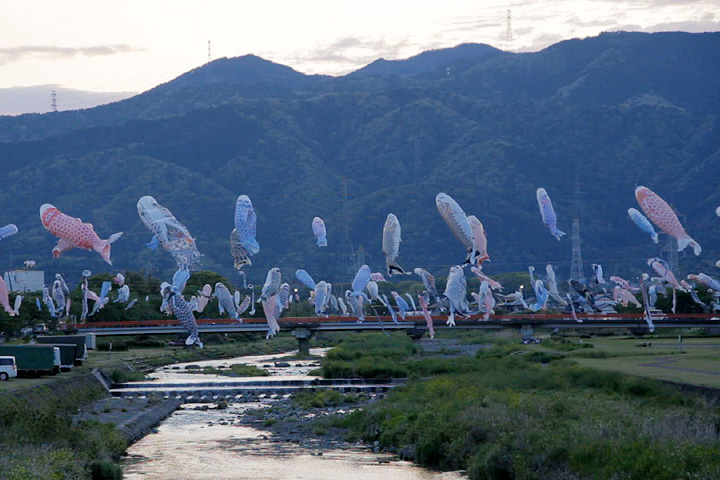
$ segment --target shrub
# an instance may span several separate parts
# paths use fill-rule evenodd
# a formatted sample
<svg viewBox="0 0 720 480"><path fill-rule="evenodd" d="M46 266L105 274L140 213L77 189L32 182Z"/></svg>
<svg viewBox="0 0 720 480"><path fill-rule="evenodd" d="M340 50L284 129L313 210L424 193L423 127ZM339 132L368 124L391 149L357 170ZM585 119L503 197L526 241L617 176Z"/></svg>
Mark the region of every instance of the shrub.
<svg viewBox="0 0 720 480"><path fill-rule="evenodd" d="M121 480L123 477L122 469L120 467L109 461L95 461L90 468L92 480Z"/></svg>
<svg viewBox="0 0 720 480"><path fill-rule="evenodd" d="M112 351L128 351L128 346L127 342L121 341L117 341L115 342L108 342L98 343L97 348L100 351L110 351L110 347L112 344Z"/></svg>
<svg viewBox="0 0 720 480"><path fill-rule="evenodd" d="M136 371L114 370L109 374L110 379L115 383L123 383L131 381L139 381L146 380L147 376L145 373Z"/></svg>

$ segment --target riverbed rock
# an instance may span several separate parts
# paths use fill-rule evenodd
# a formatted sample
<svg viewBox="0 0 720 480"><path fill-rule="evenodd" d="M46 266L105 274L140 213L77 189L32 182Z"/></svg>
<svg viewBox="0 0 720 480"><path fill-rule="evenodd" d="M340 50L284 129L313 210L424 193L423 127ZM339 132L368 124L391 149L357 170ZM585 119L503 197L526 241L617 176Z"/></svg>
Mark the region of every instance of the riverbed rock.
<svg viewBox="0 0 720 480"><path fill-rule="evenodd" d="M398 455L401 460L414 461L416 454L416 449L415 445L407 445L402 447L398 453Z"/></svg>

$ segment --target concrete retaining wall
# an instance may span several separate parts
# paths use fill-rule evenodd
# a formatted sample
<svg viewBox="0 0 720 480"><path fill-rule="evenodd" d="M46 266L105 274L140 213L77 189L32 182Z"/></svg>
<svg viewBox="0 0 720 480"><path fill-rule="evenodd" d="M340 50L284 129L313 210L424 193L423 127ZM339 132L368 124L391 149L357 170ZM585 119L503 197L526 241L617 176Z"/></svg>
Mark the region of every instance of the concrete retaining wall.
<svg viewBox="0 0 720 480"><path fill-rule="evenodd" d="M137 417L128 422L123 425L118 427L118 432L129 445L140 439L145 435L160 422L174 412L183 402L181 399L169 399L162 402L162 403L141 414Z"/></svg>

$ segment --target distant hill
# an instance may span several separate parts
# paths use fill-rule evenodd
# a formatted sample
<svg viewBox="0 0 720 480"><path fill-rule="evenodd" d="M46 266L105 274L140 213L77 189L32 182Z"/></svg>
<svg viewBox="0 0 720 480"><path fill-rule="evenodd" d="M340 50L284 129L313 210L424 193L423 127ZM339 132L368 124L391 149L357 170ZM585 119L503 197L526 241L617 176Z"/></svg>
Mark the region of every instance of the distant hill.
<svg viewBox="0 0 720 480"><path fill-rule="evenodd" d="M247 193L256 207L261 251L248 271L249 280L261 284L269 267L280 266L288 279L297 267L336 283L349 278L345 222L353 246L376 271L385 265L379 242L386 214L395 212L403 227L399 263L407 269L422 265L441 277L465 255L437 213L434 196L443 190L482 221L488 234L491 261L485 269L490 274L556 264L560 281L569 272L571 219L581 218L584 260L604 264L606 272L633 275L646 270L645 259L662 253L627 217L627 208L636 206L633 187L643 184L653 189L677 207L690 234L703 245L703 255L681 258L685 270L710 269L720 255L720 222L713 210L720 202L720 74L716 54L720 45L720 34L655 34L615 33L560 43L538 53L507 54L482 46L463 46L392 64L398 73L359 73L337 78L307 76L256 57L223 60L213 73L215 81L203 85L201 69L128 100L84 111L0 118L1 204L5 223L16 222L21 233L0 243L0 266L35 258L40 268L78 275L83 268L109 272L96 253L73 251L54 261L49 255L55 240L41 227L37 208L46 201L93 224L103 239L119 229L126 233L112 248L116 269L150 266L166 278L174 266L168 253L144 248L151 235L136 217L137 198L150 193L190 228L203 255L202 267L233 277L229 241L235 198ZM559 227L569 234L558 243L542 224L535 197L537 187L547 188L557 212ZM321 216L327 225L329 246L320 250L315 244L310 227L313 216ZM462 51L482 55L463 58Z"/></svg>
<svg viewBox="0 0 720 480"><path fill-rule="evenodd" d="M51 112L51 92L56 91L56 102L59 110L77 110L114 102L134 96L138 92L98 92L86 91L64 88L57 85L37 85L39 86L23 87L0 88L0 115L17 115L25 113L42 113Z"/></svg>
<svg viewBox="0 0 720 480"><path fill-rule="evenodd" d="M226 84L274 84L296 89L300 88L313 78L330 78L322 76L308 76L296 71L289 67L266 60L254 55L246 55L241 57L231 58L223 58L212 61L209 65L204 65L179 76L175 79L158 87L158 91L169 88L200 87L213 83Z"/></svg>
<svg viewBox="0 0 720 480"><path fill-rule="evenodd" d="M393 60L389 61L381 58L362 68L349 74L348 77L387 76L395 76L406 77L435 72L441 68L440 75L447 74L447 68L457 62L475 62L508 54L488 45L480 44L462 44L455 47L424 52L408 59L402 60Z"/></svg>

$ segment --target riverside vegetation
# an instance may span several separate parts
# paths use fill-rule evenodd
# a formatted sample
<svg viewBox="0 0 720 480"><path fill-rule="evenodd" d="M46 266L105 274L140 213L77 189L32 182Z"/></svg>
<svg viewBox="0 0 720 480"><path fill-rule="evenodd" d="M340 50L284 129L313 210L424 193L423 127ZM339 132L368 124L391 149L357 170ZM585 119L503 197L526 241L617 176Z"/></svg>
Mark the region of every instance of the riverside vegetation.
<svg viewBox="0 0 720 480"><path fill-rule="evenodd" d="M0 449L2 456L0 463L0 479L7 480L46 479L79 479L83 478L114 479L122 478L122 472L115 464L127 446L112 424L103 424L93 420L73 421L72 415L77 412L79 406L88 404L106 395L99 383L78 388L65 389L61 394L45 386L35 387L31 400L8 395L0 396Z"/></svg>
<svg viewBox="0 0 720 480"><path fill-rule="evenodd" d="M422 465L443 470L467 469L471 479L715 479L720 477L720 411L717 404L698 396L685 394L660 381L582 367L564 354L549 350L523 351L524 346L489 338L481 340L491 345L471 357L423 357L421 350L403 336L381 336L357 335L346 340L328 354L320 370L327 376L361 376L372 378L410 376L408 384L392 391L386 398L340 418L325 417L319 420L315 430L336 427L346 428L348 439L374 443L390 451L398 451Z"/></svg>
<svg viewBox="0 0 720 480"><path fill-rule="evenodd" d="M720 479L720 410L716 404L654 380L601 369L602 363L620 359L628 363L638 355L637 340L617 340L622 346L609 351L607 339L577 340L558 338L545 339L541 345L521 345L496 335L446 331L440 339L422 344L410 341L404 334L378 334L323 335L318 344L336 347L328 353L317 373L326 377L409 378L407 385L397 387L381 401L362 395L343 395L332 391L302 392L293 398L289 411L323 409L328 410L304 430L306 437L342 434L350 444L361 440L426 466L443 470L467 469L471 479L685 479ZM0 466L0 479L51 478L117 478L120 474L114 463L126 448L112 426L89 420L72 421L74 412L105 394L101 388L88 387L61 394L46 385L34 389L33 401L16 401L24 392L0 396L0 446L4 456ZM171 363L291 350L297 342L286 334L272 340L242 337L223 339L203 350L146 348L158 338L139 338L127 343L130 351L112 353L131 360L137 347L145 364L156 366ZM260 425L282 432L283 414L258 418ZM694 340L705 346L717 339L703 338ZM644 347L641 355L658 355ZM656 346L669 340L654 338ZM593 369L580 364L594 361ZM100 362L104 353L89 361ZM688 359L693 353L673 357ZM322 441L318 448L329 448Z"/></svg>
<svg viewBox="0 0 720 480"><path fill-rule="evenodd" d="M77 380L82 373L89 373L91 367L103 367L114 382L144 380L144 373L112 368L121 361L138 362L137 352L142 352L142 364L156 367L172 363L284 352L297 348L297 341L289 335L281 334L269 341L259 334L240 334L228 336L208 336L208 347L202 350L168 348L162 337L141 336L129 341L116 338L103 339L97 346L102 349L112 340L114 350L120 345L121 351L114 351L112 360L108 360L105 353L91 353L86 366L74 368L73 372L59 377L28 380L18 379L11 382L14 386L26 381L34 385L31 389L17 389L0 396L0 480L55 479L114 479L122 477L122 472L116 463L125 451L126 445L115 429L115 425L103 423L77 415L108 394L95 380L78 384L61 382L68 377ZM324 335L316 344L329 346L337 343L337 335ZM45 379L47 384L36 384Z"/></svg>

